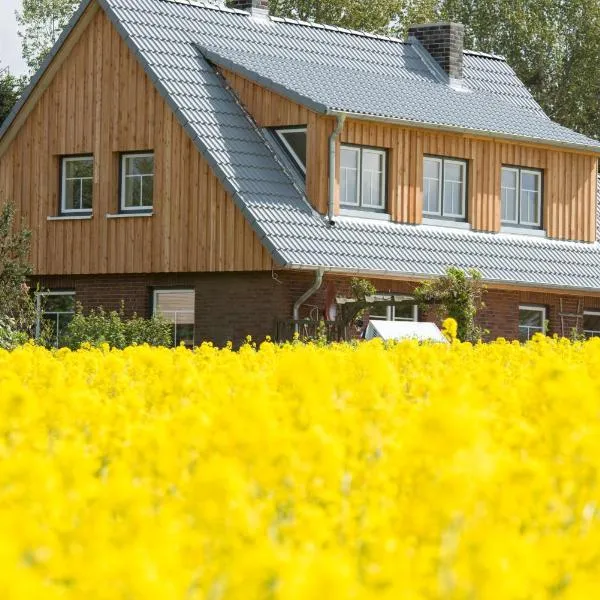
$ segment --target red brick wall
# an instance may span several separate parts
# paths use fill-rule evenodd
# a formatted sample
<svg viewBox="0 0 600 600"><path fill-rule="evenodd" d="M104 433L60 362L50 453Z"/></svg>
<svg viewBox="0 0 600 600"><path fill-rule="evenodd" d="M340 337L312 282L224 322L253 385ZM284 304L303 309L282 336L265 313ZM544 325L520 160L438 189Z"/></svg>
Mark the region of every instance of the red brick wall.
<svg viewBox="0 0 600 600"><path fill-rule="evenodd" d="M279 271L274 273L267 272L209 273L97 276L49 277L39 278L40 285L48 289L73 289L85 310L99 306L108 310L118 309L123 299L127 314L135 312L142 316L150 316L152 309L152 292L154 288L189 287L196 290L196 341L211 340L220 345L230 340L238 345L249 333L256 341L275 334L277 320L291 319L294 301L313 283L314 274L310 272ZM560 301L563 297L563 312L577 312L579 299L583 299L584 309L600 310L600 297L588 297L556 293L546 293L491 289L485 296L485 306L478 318L480 325L490 330L489 339L502 337L515 340L518 336L518 307L523 304L545 306L550 324L550 333L562 334ZM333 286L336 294L349 294L350 277L326 276L320 290L303 305L300 316L304 318L315 313L323 317L328 287ZM410 294L415 287L415 282L372 279L378 291ZM566 318L564 335L569 335L577 321Z"/></svg>

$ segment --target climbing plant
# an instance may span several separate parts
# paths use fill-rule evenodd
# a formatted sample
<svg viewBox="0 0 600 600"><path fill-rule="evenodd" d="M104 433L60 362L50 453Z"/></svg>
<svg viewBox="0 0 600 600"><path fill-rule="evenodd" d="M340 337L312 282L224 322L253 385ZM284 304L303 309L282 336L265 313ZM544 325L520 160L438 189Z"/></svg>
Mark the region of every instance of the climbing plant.
<svg viewBox="0 0 600 600"><path fill-rule="evenodd" d="M448 267L443 275L435 279L423 282L414 290L414 296L417 303L422 309L433 305L440 318L449 317L453 318L457 324L457 337L462 341L468 341L475 342L481 340L485 332L476 322L477 313L484 306L483 297L485 291L480 272L475 269L470 269L466 271L456 267Z"/></svg>

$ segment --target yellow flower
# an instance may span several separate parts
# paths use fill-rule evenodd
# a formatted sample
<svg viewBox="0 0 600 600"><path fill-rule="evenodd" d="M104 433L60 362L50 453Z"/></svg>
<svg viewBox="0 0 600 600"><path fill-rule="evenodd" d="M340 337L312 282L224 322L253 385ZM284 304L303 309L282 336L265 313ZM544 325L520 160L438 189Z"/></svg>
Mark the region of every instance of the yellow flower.
<svg viewBox="0 0 600 600"><path fill-rule="evenodd" d="M457 328L458 326L456 320L450 317L444 320L442 324L442 332L445 336L450 342L456 340L457 336Z"/></svg>
<svg viewBox="0 0 600 600"><path fill-rule="evenodd" d="M239 352L205 343L194 350L140 347L48 351L30 344L0 357L0 599L162 599L301 600L328 597L343 600L393 600L483 598L493 600L547 599L590 600L600 590L600 338L581 343L541 336L525 346L502 340L489 344L420 345L416 342L316 345L248 342ZM456 333L456 323L446 323L444 329Z"/></svg>

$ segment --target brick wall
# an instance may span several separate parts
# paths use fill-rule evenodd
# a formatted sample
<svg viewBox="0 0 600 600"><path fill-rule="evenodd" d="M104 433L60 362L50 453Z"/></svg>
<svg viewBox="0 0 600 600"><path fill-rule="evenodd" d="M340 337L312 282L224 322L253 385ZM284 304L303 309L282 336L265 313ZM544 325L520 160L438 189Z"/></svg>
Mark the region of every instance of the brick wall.
<svg viewBox="0 0 600 600"><path fill-rule="evenodd" d="M151 275L109 276L42 277L37 279L43 288L52 289L74 290L78 301L83 305L84 311L100 306L107 310L118 309L123 301L127 315L134 313L146 317L151 315L153 290L172 287L193 288L195 292L195 317L196 341L209 340L223 346L229 339L238 345L249 334L259 340L274 334L276 319L291 318L291 296L294 286L289 287L273 279L270 272L247 273L155 274ZM301 285L302 277L297 284ZM305 279L310 282L310 276Z"/></svg>
<svg viewBox="0 0 600 600"><path fill-rule="evenodd" d="M49 289L73 289L85 310L102 305L107 310L118 309L123 299L127 314L135 312L142 316L150 316L152 309L152 293L155 288L186 287L196 289L196 341L209 340L221 345L230 340L237 345L249 334L260 341L268 335L275 336L276 321L291 319L294 301L313 283L314 275L309 272L278 271L278 272L159 274L154 275L45 277L38 280L43 287ZM584 309L600 310L600 297L585 297L571 294L530 292L511 290L489 289L485 297L486 306L479 315L479 324L490 330L490 338L503 337L515 340L518 336L518 305L532 305L545 306L550 324L550 333L562 334L560 301L563 300L562 312L577 313L579 300L583 299ZM350 295L350 277L325 276L321 289L303 305L300 316L304 318L316 314L323 316L328 295ZM379 279L372 279L378 291L412 294L415 282ZM576 319L565 318L565 332L567 336L576 324Z"/></svg>

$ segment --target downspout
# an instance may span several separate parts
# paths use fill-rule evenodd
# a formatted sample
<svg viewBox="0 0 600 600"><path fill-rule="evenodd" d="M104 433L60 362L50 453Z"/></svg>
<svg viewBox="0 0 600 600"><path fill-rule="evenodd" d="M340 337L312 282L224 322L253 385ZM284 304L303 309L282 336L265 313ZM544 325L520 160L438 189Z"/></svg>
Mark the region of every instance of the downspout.
<svg viewBox="0 0 600 600"><path fill-rule="evenodd" d="M299 329L298 324L300 309L303 303L317 291L321 287L324 273L324 269L320 266L315 272L315 278L313 284L295 301L293 308L294 329L297 334Z"/></svg>
<svg viewBox="0 0 600 600"><path fill-rule="evenodd" d="M336 142L343 128L346 116L345 114L336 114L337 123L335 128L329 138L329 185L328 208L328 220L330 224L334 224L334 205L335 185L336 163Z"/></svg>

